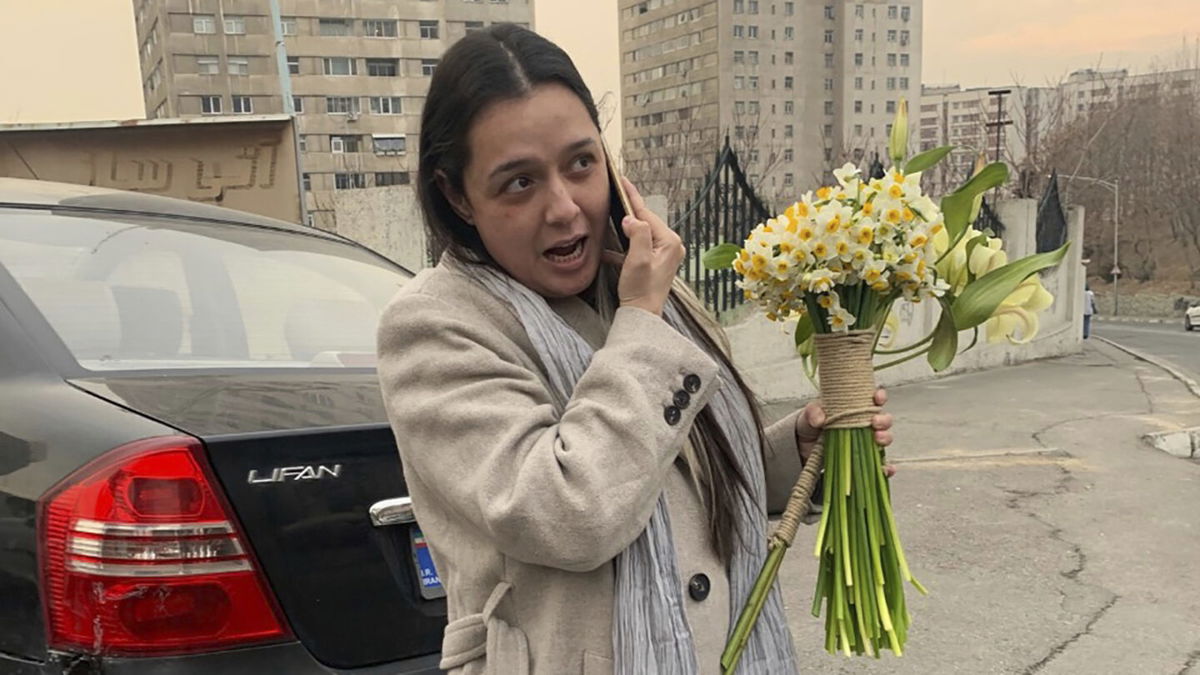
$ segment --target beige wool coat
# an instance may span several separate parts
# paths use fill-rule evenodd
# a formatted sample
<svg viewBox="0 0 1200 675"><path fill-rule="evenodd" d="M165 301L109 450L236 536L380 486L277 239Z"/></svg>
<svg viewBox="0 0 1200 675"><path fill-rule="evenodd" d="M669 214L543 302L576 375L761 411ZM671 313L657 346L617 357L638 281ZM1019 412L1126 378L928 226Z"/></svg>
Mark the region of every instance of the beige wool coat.
<svg viewBox="0 0 1200 675"><path fill-rule="evenodd" d="M457 675L606 674L613 671L611 634L614 596L614 558L643 532L661 492L666 491L687 615L702 673L719 673L719 658L729 629L730 599L725 568L709 543L705 513L697 491L677 460L695 416L717 387L717 362L658 316L636 308L620 307L608 328L593 309L577 297L550 301L551 307L597 351L564 411L556 406L540 360L511 307L444 265L422 271L403 287L384 312L379 330L379 376L415 511L446 590L450 622L444 638L441 667ZM769 428L764 452L771 504L781 504L801 468L792 414ZM687 407L676 406L676 394L688 391Z"/></svg>

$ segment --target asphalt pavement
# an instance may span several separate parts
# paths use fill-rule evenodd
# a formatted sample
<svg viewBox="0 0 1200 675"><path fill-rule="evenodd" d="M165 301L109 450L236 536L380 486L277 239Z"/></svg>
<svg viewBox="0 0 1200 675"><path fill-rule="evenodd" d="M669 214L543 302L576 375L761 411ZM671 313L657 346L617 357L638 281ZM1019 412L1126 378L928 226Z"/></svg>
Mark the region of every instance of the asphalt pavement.
<svg viewBox="0 0 1200 675"><path fill-rule="evenodd" d="M1200 380L1200 330L1186 332L1182 326L1182 319L1171 323L1149 324L1098 322L1093 324L1093 333L1118 343L1165 360L1187 372L1194 379Z"/></svg>
<svg viewBox="0 0 1200 675"><path fill-rule="evenodd" d="M886 651L881 660L825 654L823 621L809 614L816 569L811 550L815 527L802 529L780 572L802 673L985 674L1200 675L1200 585L1194 579L1200 555L1200 465L1153 449L1140 440L1144 433L1179 429L1200 423L1200 400L1166 372L1098 340L1088 340L1079 354L893 388L887 409L896 416L896 441L889 454L900 470L892 482L897 521L912 571L931 593L926 597L908 589L913 622L906 654L900 659ZM1171 330L1122 332L1156 344L1174 344ZM796 401L775 401L768 411L777 415L800 404Z"/></svg>

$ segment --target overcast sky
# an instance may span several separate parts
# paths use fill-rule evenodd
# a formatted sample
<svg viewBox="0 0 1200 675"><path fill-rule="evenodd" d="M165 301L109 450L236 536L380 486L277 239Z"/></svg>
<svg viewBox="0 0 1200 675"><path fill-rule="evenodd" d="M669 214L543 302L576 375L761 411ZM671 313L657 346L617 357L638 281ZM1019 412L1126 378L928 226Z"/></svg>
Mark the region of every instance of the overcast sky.
<svg viewBox="0 0 1200 675"><path fill-rule="evenodd" d="M1190 39L1192 59L1200 29L1200 0L925 0L923 82L930 83L956 82L965 86L1021 83L1036 86L1060 79L1072 70L1088 67L1125 67L1142 72L1157 60L1175 62L1185 39ZM130 0L0 0L0 122L117 119L144 116ZM569 49L598 97L619 87L615 0L536 0L538 28Z"/></svg>
<svg viewBox="0 0 1200 675"><path fill-rule="evenodd" d="M1155 60L1175 62L1186 37L1194 64L1196 39L1200 34L1200 0L1002 0L997 2L970 0L925 0L923 83L957 83L967 86L1011 84L1041 85L1056 81L1073 70L1089 67L1124 67L1140 72L1153 66Z"/></svg>

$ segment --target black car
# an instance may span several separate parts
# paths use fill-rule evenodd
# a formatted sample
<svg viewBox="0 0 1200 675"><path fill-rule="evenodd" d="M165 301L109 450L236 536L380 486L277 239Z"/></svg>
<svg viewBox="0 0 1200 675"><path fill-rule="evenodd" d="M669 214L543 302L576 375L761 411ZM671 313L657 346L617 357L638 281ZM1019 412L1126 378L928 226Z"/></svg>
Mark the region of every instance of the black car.
<svg viewBox="0 0 1200 675"><path fill-rule="evenodd" d="M374 333L382 306L411 275L405 269L339 236L224 208L155 196L33 181L0 179L0 673L224 673L435 673L446 611L443 593L408 502L395 442L387 422L374 367Z"/></svg>

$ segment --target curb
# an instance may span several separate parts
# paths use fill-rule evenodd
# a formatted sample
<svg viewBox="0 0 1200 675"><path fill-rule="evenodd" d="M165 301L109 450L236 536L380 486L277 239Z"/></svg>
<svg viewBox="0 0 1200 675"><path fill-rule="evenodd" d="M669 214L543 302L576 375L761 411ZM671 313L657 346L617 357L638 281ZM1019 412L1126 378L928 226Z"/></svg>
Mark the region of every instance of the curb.
<svg viewBox="0 0 1200 675"><path fill-rule="evenodd" d="M1177 366L1157 357L1151 356L1139 350L1134 349L1097 335L1091 337L1103 342L1128 354L1139 360L1147 362L1165 371L1173 377L1183 383L1192 394L1200 399L1200 384Z"/></svg>
<svg viewBox="0 0 1200 675"><path fill-rule="evenodd" d="M1093 321L1103 323L1136 323L1159 324L1173 323L1182 321L1182 317L1173 317L1169 318L1161 317L1142 317L1134 316L1130 317L1101 315L1093 315Z"/></svg>

